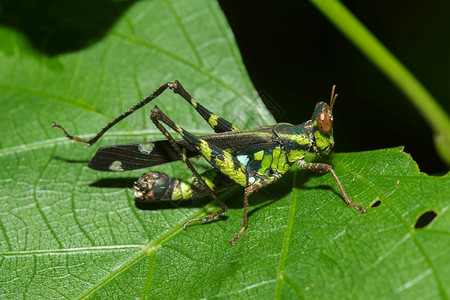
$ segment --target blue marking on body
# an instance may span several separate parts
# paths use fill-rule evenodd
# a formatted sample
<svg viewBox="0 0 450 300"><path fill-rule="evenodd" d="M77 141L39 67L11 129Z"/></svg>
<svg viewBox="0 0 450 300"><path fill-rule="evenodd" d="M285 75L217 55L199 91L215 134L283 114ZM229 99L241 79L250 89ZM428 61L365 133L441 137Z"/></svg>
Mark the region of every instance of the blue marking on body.
<svg viewBox="0 0 450 300"><path fill-rule="evenodd" d="M249 157L246 155L238 155L237 158L244 166L248 166L247 165L249 161Z"/></svg>

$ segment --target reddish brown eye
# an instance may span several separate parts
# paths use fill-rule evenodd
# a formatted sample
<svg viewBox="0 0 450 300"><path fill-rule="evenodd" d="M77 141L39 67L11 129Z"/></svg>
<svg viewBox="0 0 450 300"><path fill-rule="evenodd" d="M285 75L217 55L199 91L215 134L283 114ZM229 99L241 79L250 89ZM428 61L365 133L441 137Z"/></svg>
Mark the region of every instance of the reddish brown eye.
<svg viewBox="0 0 450 300"><path fill-rule="evenodd" d="M325 134L328 134L330 131L333 125L330 115L327 112L323 111L321 112L320 112L317 118L317 124L319 131Z"/></svg>

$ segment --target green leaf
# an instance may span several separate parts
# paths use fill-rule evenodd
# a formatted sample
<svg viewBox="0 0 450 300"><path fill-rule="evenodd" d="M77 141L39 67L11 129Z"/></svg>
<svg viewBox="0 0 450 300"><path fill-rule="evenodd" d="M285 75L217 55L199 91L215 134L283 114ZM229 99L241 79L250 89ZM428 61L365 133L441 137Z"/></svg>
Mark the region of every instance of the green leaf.
<svg viewBox="0 0 450 300"><path fill-rule="evenodd" d="M50 128L52 120L61 123L70 133L90 137L111 120L166 81L177 79L203 104L243 128L273 123L273 119L263 107L246 74L233 37L216 3L208 1L152 1L135 3L123 11L114 25L82 47L55 52L46 52L14 26L0 26L0 129L0 200L0 289L2 298L165 298L290 298L297 297L330 298L447 298L449 293L449 229L448 207L450 191L450 176L430 177L419 172L415 163L399 148L360 153L336 154L328 158L353 201L368 208L367 214L361 214L345 205L331 176L293 170L279 182L251 197L249 228L233 248L227 243L242 225L242 193L230 192L223 195L230 207L226 218L202 225L194 224L186 231L182 230L183 222L219 209L208 199L180 206L164 205L142 209L135 206L130 185L144 170L112 174L95 172L85 165L98 146L161 138L148 118L150 106L123 121L100 140L98 145L88 148L64 138L59 130ZM196 133L211 132L206 124L185 101L168 91L154 102L179 124ZM177 177L188 174L180 162L156 168ZM414 227L420 215L431 210L438 214L432 223L420 229ZM4 8L2 17L7 19L8 11ZM80 28L90 28L89 24L82 23Z"/></svg>

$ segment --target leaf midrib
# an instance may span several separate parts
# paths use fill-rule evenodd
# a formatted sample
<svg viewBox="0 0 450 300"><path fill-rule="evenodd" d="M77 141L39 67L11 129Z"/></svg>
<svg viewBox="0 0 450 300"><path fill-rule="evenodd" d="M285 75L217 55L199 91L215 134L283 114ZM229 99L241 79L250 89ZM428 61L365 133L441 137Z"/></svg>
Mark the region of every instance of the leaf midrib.
<svg viewBox="0 0 450 300"><path fill-rule="evenodd" d="M108 282L112 280L118 276L124 271L131 267L145 257L154 255L159 248L166 242L183 230L183 225L189 220L193 219L197 219L203 216L214 209L215 205L215 201L212 201L187 218L183 220L175 225L169 230L156 239L148 242L142 249L108 275L99 281L89 289L79 296L80 299L86 298L93 294L104 286L108 284ZM151 283L146 278L146 283L147 289ZM147 277L154 272L150 269L147 274ZM155 266L152 263L149 267Z"/></svg>

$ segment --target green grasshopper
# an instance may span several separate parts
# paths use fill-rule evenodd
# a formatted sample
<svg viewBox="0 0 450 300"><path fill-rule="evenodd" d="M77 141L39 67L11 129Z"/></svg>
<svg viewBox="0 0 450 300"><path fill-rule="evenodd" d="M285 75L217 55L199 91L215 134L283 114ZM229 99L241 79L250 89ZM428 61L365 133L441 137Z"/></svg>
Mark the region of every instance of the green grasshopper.
<svg viewBox="0 0 450 300"><path fill-rule="evenodd" d="M230 244L235 245L236 241L246 229L248 224L248 197L256 191L276 181L295 164L302 169L331 173L348 205L364 213L366 209L353 203L346 193L331 165L323 163L307 163L304 159L307 151L319 156L328 155L334 145L332 111L337 95L333 86L329 105L324 102L318 102L310 120L298 125L284 123L252 129L241 130L233 124L208 110L193 98L178 81L165 83L150 95L108 124L91 139L86 139L69 135L62 126L54 122L51 126L60 128L68 139L92 145L108 130L120 121L156 98L168 88L186 100L205 119L215 132L215 134L200 136L195 136L176 124L156 106L151 111L150 119L167 139L161 141L114 145L100 148L87 165L93 170L120 172L148 167L181 159L195 175L191 178L182 180L171 177L163 173L151 171L142 175L134 184L134 194L136 201L145 202L199 198L209 194L220 206L219 210L200 219L191 219L183 225L185 230L191 222L207 222L225 213L228 209L225 203L215 193L236 183L244 188L243 207L243 225L236 235L231 239ZM200 175L190 162L188 158L203 156L214 168ZM181 135L182 139L174 139L163 125L163 123Z"/></svg>

